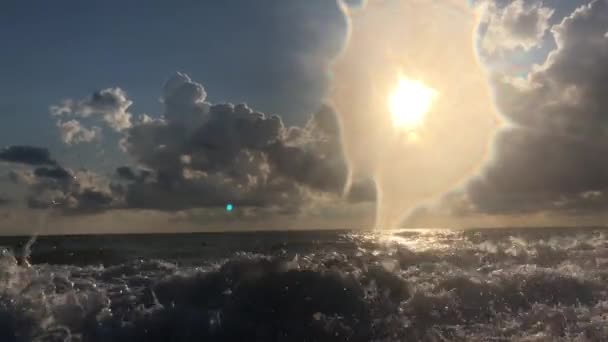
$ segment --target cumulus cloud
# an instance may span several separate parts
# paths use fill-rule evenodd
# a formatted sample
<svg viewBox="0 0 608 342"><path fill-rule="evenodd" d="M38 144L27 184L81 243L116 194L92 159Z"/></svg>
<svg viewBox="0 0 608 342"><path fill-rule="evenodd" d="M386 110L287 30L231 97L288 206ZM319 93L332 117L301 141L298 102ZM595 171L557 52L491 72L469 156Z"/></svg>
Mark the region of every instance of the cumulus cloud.
<svg viewBox="0 0 608 342"><path fill-rule="evenodd" d="M116 193L108 179L88 170L73 171L59 167L54 168L36 168L33 173L35 177L34 181L28 187L27 203L30 208L39 209L47 209L51 208L62 211L67 214L83 214L97 212L120 207L120 194Z"/></svg>
<svg viewBox="0 0 608 342"><path fill-rule="evenodd" d="M314 114L303 129L292 128L288 133L287 137L269 147L268 153L270 161L280 173L312 188L324 191L340 192L344 187L347 175L347 167L342 152L340 140L340 129L336 114L330 106L324 106Z"/></svg>
<svg viewBox="0 0 608 342"><path fill-rule="evenodd" d="M500 80L496 82L499 105L504 108L504 112L508 119L517 124L567 135L598 137L606 135L603 124L608 117L606 113L606 98L603 91L608 83L608 69L605 65L605 61L608 56L608 40L602 35L608 27L608 4L604 1L596 1L580 8L551 29L558 48L551 52L546 61L530 74L524 87L515 85L508 81Z"/></svg>
<svg viewBox="0 0 608 342"><path fill-rule="evenodd" d="M13 145L15 146L10 146L0 149L0 161L30 165L56 165L56 161L51 158L49 150L45 148L23 145Z"/></svg>
<svg viewBox="0 0 608 342"><path fill-rule="evenodd" d="M212 211L231 203L239 207L239 219L256 220L281 217L284 222L294 215L329 215L320 211L316 204L333 202L334 207L355 204L360 207L375 199L374 183L356 183L350 196L342 200L342 193L347 175L347 169L340 141L340 125L332 106L321 106L302 127L286 127L280 117L255 111L245 104L213 104L206 102L206 92L203 86L182 73L176 73L164 85L161 98L164 108L160 117L141 115L120 135L122 149L133 161L133 166L118 167L112 176L108 177L86 170L73 170L56 163L46 149L13 147L0 154L4 160L25 163L24 167L10 171L9 178L12 182L25 186L25 201L29 208L54 210L69 215L97 213L110 210L155 210L174 213L196 209ZM72 103L63 109L55 108L54 113L61 116L70 115L85 119L95 114L93 110L73 108L92 106ZM87 136L78 120L74 119L67 130L71 136L64 139L67 144L97 138ZM38 151L37 158L22 155ZM88 99L92 103L105 102Z"/></svg>
<svg viewBox="0 0 608 342"><path fill-rule="evenodd" d="M494 214L507 213L516 213L564 209L565 203L576 204L570 199L577 198L590 191L606 191L608 187L608 163L600 157L608 152L608 142L587 140L524 129L516 128L502 132L497 138L496 147L497 155L492 165L477 179L472 182L469 189L471 199L481 211ZM576 201L579 205L582 201Z"/></svg>
<svg viewBox="0 0 608 342"><path fill-rule="evenodd" d="M21 146L9 148L7 152L3 154L5 160L24 164L19 168L10 170L8 174L8 180L14 184L22 187L23 192L20 191L16 194L22 194L28 207L35 209L55 209L67 214L78 214L91 213L121 207L122 200L121 193L113 185L109 179L92 171L84 170L75 171L60 165L52 159L50 153L44 148L29 146L25 148Z"/></svg>
<svg viewBox="0 0 608 342"><path fill-rule="evenodd" d="M347 171L340 141L340 126L334 111L330 106L323 106L301 127L286 127L280 117L255 111L245 104L213 104L206 102L206 89L183 73L175 73L164 85L161 101L164 105L163 116L156 118L143 114L122 131L121 147L134 160L136 167L124 166L117 168L113 177L106 178L89 171L74 171L56 164L42 165L30 170L13 171L12 176L14 181L28 186L27 204L32 208L55 208L71 214L85 213L114 209L149 209L167 211L177 211L199 208L217 208L232 203L245 209L264 208L264 213L271 211L282 215L296 213L314 203L316 199L330 197L340 200L347 175ZM126 97L116 96L117 92L102 92L90 98L76 102L70 101L52 109L54 115L85 118L119 109L126 113ZM83 128L77 120L65 121L66 143L96 139L97 132ZM373 200L372 189L364 187L348 201L356 202Z"/></svg>
<svg viewBox="0 0 608 342"><path fill-rule="evenodd" d="M10 170L8 174L8 178L12 183L17 184L30 185L34 183L35 179L35 177L32 171L28 169L17 169L13 170Z"/></svg>
<svg viewBox="0 0 608 342"><path fill-rule="evenodd" d="M60 105L54 105L49 108L52 115L63 117L68 116L84 118L95 117L99 117L110 127L116 131L121 131L131 127L131 113L127 112L132 104L132 100L128 99L126 94L121 88L109 88L98 91L86 98L79 100L68 99L63 101Z"/></svg>
<svg viewBox="0 0 608 342"><path fill-rule="evenodd" d="M177 73L166 82L162 99L165 105L164 120L141 120L127 131L123 144L127 152L142 166L149 169L150 175L145 177L129 168L118 168L117 175L126 182L124 186L126 205L130 207L175 210L209 206L222 206L229 202L245 206L263 206L274 205L293 208L298 206L315 192L329 192L338 195L343 187L346 177L346 166L341 151L339 126L332 108L325 106L315 113L304 127L285 127L280 117L254 111L245 104L210 104L205 102L206 92L201 84L194 82L185 74Z"/></svg>
<svg viewBox="0 0 608 342"><path fill-rule="evenodd" d="M169 121L178 124L194 127L199 125L209 110L209 104L205 102L207 94L203 86L199 83L193 82L188 75L178 72L165 83L163 90L163 96L161 99L165 106L164 117Z"/></svg>
<svg viewBox="0 0 608 342"><path fill-rule="evenodd" d="M500 51L521 48L525 50L529 50L538 45L544 36L546 31L549 27L549 20L555 11L548 7L543 6L542 2L536 1L527 3L522 0L516 0L503 7L498 6L494 1L486 3L486 11L483 19L486 25L486 31L481 41L481 45L484 50L491 54Z"/></svg>
<svg viewBox="0 0 608 342"><path fill-rule="evenodd" d="M480 211L494 214L532 212L553 210L568 211L583 211L587 208L607 207L604 194L608 193L608 163L605 157L608 151L608 98L604 92L608 87L608 39L604 36L608 26L608 2L602 0L592 2L579 8L550 29L558 47L549 54L545 62L537 67L526 79L516 83L501 75L495 76L496 98L502 112L513 125L496 136L494 159L484 172L469 185L469 197Z"/></svg>
<svg viewBox="0 0 608 342"><path fill-rule="evenodd" d="M57 125L60 131L61 140L66 144L70 145L75 144L86 142L90 142L100 138L101 130L99 127L93 127L89 129L83 126L79 121L73 119L66 121L58 121Z"/></svg>

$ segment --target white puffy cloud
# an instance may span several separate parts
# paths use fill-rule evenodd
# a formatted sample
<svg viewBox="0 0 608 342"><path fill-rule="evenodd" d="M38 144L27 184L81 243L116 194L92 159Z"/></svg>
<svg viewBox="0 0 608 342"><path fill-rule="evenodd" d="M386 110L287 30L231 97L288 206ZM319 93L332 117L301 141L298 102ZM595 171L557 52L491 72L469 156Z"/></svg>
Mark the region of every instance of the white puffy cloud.
<svg viewBox="0 0 608 342"><path fill-rule="evenodd" d="M103 122L116 131L121 131L131 127L131 115L128 111L133 102L129 99L124 91L120 88L108 88L94 93L89 97L79 100L68 99L63 101L60 105L54 105L50 107L51 114L55 116L69 116L85 118L100 118Z"/></svg>
<svg viewBox="0 0 608 342"><path fill-rule="evenodd" d="M101 129L98 127L87 128L83 126L78 120L73 119L66 121L57 121L57 127L59 128L61 140L66 144L70 145L75 144L93 141L100 138Z"/></svg>
<svg viewBox="0 0 608 342"><path fill-rule="evenodd" d="M227 202L253 207L276 205L284 209L294 210L312 197L312 192L325 192L340 196L347 174L341 148L339 127L336 115L330 107L322 107L304 127L285 127L280 117L256 112L244 104L210 104L205 102L206 93L202 85L193 81L186 74L177 73L165 83L162 100L165 106L164 120L157 120L143 115L126 133L121 145L127 153L148 170L146 175L138 175L135 171L124 168L116 170L121 179L128 182L124 188L127 207L173 210L223 205Z"/></svg>
<svg viewBox="0 0 608 342"><path fill-rule="evenodd" d="M605 126L608 121L608 102L604 92L608 84L608 40L603 36L608 28L608 2L600 0L578 8L573 13L551 28L557 47L548 56L544 63L535 67L528 77L516 84L500 76L495 79L496 99L504 115L515 124L569 136L576 136L584 139L607 136Z"/></svg>
<svg viewBox="0 0 608 342"><path fill-rule="evenodd" d="M497 75L494 80L497 105L512 125L496 136L494 147L494 158L480 177L472 182L469 188L469 197L480 211L493 214L551 211L586 212L590 209L608 208L608 197L602 195L608 193L608 162L605 157L608 153L608 72L608 39L604 36L608 26L608 1L597 0L582 6L550 29L557 46L548 56L544 63L535 67L528 77L515 83L501 75Z"/></svg>
<svg viewBox="0 0 608 342"><path fill-rule="evenodd" d="M210 104L205 102L207 94L203 86L199 83L193 82L187 74L178 72L168 79L163 88L163 95L161 99L165 106L164 118L171 123L180 124L186 127L196 127L200 125L208 112L210 108Z"/></svg>
<svg viewBox="0 0 608 342"><path fill-rule="evenodd" d="M483 19L487 26L486 31L481 41L482 48L488 53L492 54L496 52L518 48L529 50L539 44L549 26L549 21L555 10L545 6L539 1L535 1L527 4L522 0L516 0L503 7L499 7L494 1L486 3L485 13Z"/></svg>
<svg viewBox="0 0 608 342"><path fill-rule="evenodd" d="M119 167L113 180L89 183L84 176L60 167L52 168L39 168L35 170L28 203L31 207L44 208L51 206L73 213L113 209L148 209L168 211L221 207L229 202L243 208L271 207L282 213L296 213L321 197L329 196L339 200L348 174L341 146L339 122L333 109L323 105L303 127L285 127L280 117L255 111L244 104L212 104L205 102L207 94L203 86L182 73L176 73L165 83L161 100L164 105L163 116L156 118L143 114L122 131L120 146L135 162L137 167ZM75 102L70 100L50 109L53 115L79 117L59 123L64 143L74 143L97 139L100 131L83 127L81 122L97 117L105 118L108 112L125 112L130 104L123 92L107 90L94 94L91 98ZM369 188L357 187L362 191L348 201L369 201L375 199Z"/></svg>

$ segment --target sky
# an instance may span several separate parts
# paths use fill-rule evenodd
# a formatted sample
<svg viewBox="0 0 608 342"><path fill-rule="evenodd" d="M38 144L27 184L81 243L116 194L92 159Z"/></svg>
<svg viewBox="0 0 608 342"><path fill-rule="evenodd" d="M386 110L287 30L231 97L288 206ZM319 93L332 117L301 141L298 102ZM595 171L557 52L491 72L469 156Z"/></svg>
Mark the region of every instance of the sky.
<svg viewBox="0 0 608 342"><path fill-rule="evenodd" d="M608 73L608 1L604 0L475 0L377 0L340 2L332 0L194 1L107 1L94 3L64 0L34 4L11 0L0 3L0 121L0 234L162 232L226 230L431 227L467 227L604 224L608 202L608 164L604 160L608 146L606 124ZM437 91L438 96L420 126L404 128L391 123L387 100L400 78L419 80Z"/></svg>

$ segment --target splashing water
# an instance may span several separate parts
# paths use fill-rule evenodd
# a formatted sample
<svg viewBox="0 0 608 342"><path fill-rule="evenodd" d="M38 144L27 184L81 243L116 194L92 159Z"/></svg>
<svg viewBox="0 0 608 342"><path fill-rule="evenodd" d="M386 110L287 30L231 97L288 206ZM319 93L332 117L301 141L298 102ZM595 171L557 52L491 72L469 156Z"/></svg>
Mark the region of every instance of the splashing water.
<svg viewBox="0 0 608 342"><path fill-rule="evenodd" d="M20 263L27 266L30 266L29 261L29 259L31 255L31 249L32 247L35 243L38 237L38 234L34 233L36 234L32 235L25 245L24 245L21 257L21 259Z"/></svg>
<svg viewBox="0 0 608 342"><path fill-rule="evenodd" d="M608 243L606 230L531 230L459 231L441 230L421 231L268 233L70 237L40 237L31 255L32 267L19 267L11 250L18 241L5 238L0 242L8 247L0 250L0 341L181 342L202 340L223 341L313 340L318 341L486 341L490 340L511 341L602 341L608 339Z"/></svg>

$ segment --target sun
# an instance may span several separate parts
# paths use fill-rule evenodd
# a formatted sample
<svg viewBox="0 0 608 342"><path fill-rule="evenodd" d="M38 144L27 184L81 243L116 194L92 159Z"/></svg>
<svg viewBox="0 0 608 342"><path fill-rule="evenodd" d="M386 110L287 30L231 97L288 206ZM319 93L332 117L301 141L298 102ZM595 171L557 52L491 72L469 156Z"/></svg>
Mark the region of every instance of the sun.
<svg viewBox="0 0 608 342"><path fill-rule="evenodd" d="M393 124L396 128L405 129L409 131L414 130L422 124L425 115L430 109L434 101L438 95L437 91L430 87L419 81L401 77L396 87L390 95L388 101L388 106L391 113Z"/></svg>

